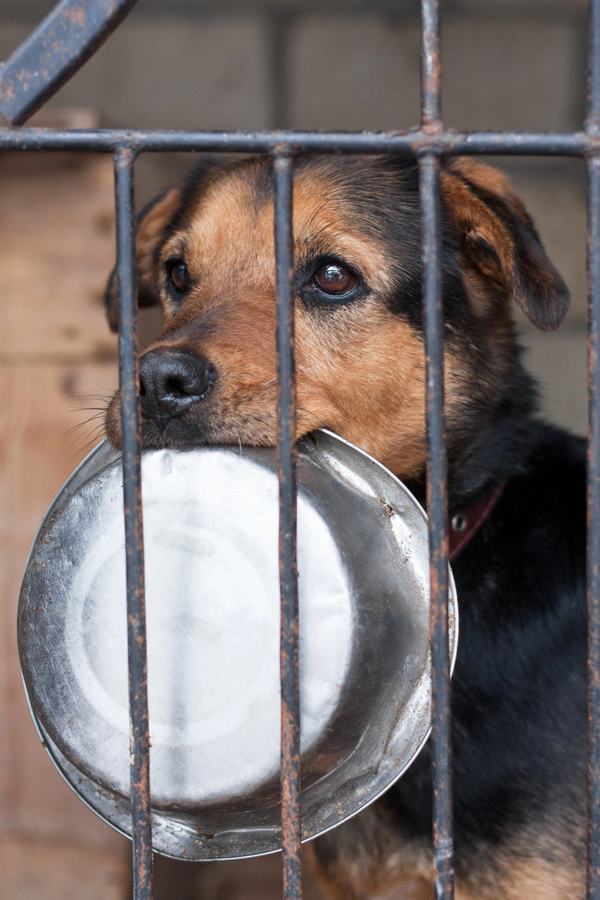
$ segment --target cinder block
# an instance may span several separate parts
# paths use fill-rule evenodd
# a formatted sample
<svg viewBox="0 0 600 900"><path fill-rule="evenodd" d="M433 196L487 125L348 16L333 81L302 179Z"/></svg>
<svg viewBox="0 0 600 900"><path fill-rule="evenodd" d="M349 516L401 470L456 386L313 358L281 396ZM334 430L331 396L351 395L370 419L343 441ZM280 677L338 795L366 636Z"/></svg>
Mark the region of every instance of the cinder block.
<svg viewBox="0 0 600 900"><path fill-rule="evenodd" d="M542 413L547 419L580 435L586 435L587 429L586 332L584 328L564 328L554 333L541 333L532 326L523 328L522 342L526 349L525 364L538 380L540 391Z"/></svg>
<svg viewBox="0 0 600 900"><path fill-rule="evenodd" d="M480 12L486 14L497 12L509 12L519 14L525 14L533 12L542 15L546 13L550 15L561 13L570 15L577 14L586 15L589 7L589 0L457 0L454 5L454 9Z"/></svg>
<svg viewBox="0 0 600 900"><path fill-rule="evenodd" d="M572 325L585 326L587 318L586 243L586 198L582 164L571 162L550 166L545 162L531 160L511 177L513 186L526 205L534 220L549 256L565 280L571 292L572 301L566 322Z"/></svg>
<svg viewBox="0 0 600 900"><path fill-rule="evenodd" d="M5 62L30 34L33 29L34 25L23 22L17 20L13 22L3 22L0 31L0 62Z"/></svg>
<svg viewBox="0 0 600 900"><path fill-rule="evenodd" d="M307 16L299 20L292 31L290 46L291 99L290 104L291 125L295 128L339 129L369 129L408 128L418 124L420 99L419 72L420 34L417 20L370 15L340 16L342 15Z"/></svg>
<svg viewBox="0 0 600 900"><path fill-rule="evenodd" d="M103 120L112 125L140 128L206 129L257 129L269 126L270 107L266 45L266 31L260 19L246 16L206 18L139 18L127 20L98 52L53 99L53 105L90 106L99 110Z"/></svg>
<svg viewBox="0 0 600 900"><path fill-rule="evenodd" d="M459 129L482 129L544 131L563 131L581 128L585 91L584 71L585 59L580 51L584 43L583 32L573 22L512 19L490 20L459 16L447 18L442 34L443 102L444 118L447 126Z"/></svg>

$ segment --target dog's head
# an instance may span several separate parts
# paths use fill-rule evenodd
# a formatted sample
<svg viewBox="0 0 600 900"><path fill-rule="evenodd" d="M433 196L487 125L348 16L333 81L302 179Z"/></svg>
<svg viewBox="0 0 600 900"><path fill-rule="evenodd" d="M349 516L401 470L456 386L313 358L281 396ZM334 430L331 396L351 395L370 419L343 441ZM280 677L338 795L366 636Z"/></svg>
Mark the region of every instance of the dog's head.
<svg viewBox="0 0 600 900"><path fill-rule="evenodd" d="M293 206L296 299L297 437L323 425L362 447L403 478L418 478L425 464L425 372L421 301L421 250L417 163L409 158L301 157L295 166ZM273 446L276 436L275 271L273 229L273 180L270 160L263 158L199 166L185 181L156 200L141 216L137 241L138 298L140 306L163 305L164 331L140 358L144 448L226 443ZM447 427L450 453L459 452L502 406L518 359L509 308L513 298L536 325L546 330L559 326L568 306L568 291L547 257L529 216L501 173L468 159L445 163L442 178L444 247L443 258ZM120 444L119 399L116 395L107 413L107 431L114 444ZM106 294L109 321L116 328L116 286L113 272Z"/></svg>

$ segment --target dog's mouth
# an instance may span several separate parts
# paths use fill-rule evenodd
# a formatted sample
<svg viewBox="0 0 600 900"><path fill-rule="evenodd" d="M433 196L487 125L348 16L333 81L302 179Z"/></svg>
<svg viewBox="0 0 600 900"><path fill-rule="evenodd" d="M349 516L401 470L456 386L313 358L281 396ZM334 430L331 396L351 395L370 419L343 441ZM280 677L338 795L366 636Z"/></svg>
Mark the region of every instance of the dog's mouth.
<svg viewBox="0 0 600 900"><path fill-rule="evenodd" d="M176 348L157 348L142 355L139 367L140 385L141 449L183 449L216 444L237 444L251 446L273 446L276 441L276 381L272 379L257 387L220 378L216 366L198 353ZM112 444L119 450L122 446L122 432L120 395L118 391L108 406L106 417L106 433Z"/></svg>

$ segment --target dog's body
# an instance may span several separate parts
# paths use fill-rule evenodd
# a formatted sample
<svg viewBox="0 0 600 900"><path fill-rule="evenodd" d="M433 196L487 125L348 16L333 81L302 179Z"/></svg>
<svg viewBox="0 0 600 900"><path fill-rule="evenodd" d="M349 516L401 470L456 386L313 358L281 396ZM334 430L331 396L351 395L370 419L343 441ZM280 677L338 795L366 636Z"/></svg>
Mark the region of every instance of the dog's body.
<svg viewBox="0 0 600 900"><path fill-rule="evenodd" d="M512 297L542 329L559 325L569 300L564 284L547 259L529 217L500 173L464 159L445 164L443 174L446 413L451 513L503 488L494 509L453 563L461 614L461 636L453 686L454 821L458 900L572 900L584 896L586 724L585 455L582 442L535 420L535 391L521 364L509 310ZM424 367L417 165L412 160L301 158L296 167L294 205L296 277L296 360L298 372L298 437L322 424L375 455L423 498L425 464ZM200 166L187 182L164 195L143 215L138 236L138 282L140 304L163 303L164 332L140 359L144 447L181 447L205 443L274 444L276 423L275 306L272 173L267 159ZM359 816L316 841L312 850L326 895L332 899L433 900L430 757L426 748L406 775L379 801ZM121 441L117 396L107 411L107 431L116 445ZM115 323L115 279L107 290L108 317Z"/></svg>

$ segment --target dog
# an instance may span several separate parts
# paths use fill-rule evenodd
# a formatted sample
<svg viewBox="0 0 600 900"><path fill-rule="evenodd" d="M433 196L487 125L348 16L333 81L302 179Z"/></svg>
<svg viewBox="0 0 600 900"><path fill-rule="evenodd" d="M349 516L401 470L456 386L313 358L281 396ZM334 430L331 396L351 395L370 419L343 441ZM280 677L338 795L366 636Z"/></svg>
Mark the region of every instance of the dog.
<svg viewBox="0 0 600 900"><path fill-rule="evenodd" d="M444 160L441 174L446 427L450 520L461 535L452 557L461 614L461 636L452 684L454 825L457 900L568 900L584 897L586 845L586 748L585 449L583 441L545 423L538 417L535 385L523 367L510 307L514 300L534 324L545 331L559 326L570 303L567 287L547 257L531 219L503 174L477 161L461 158ZM426 457L424 348L418 163L412 158L305 156L295 160L293 208L296 300L297 438L325 426L379 459L424 502ZM139 358L143 448L180 448L208 444L275 445L276 437L275 285L272 164L267 157L234 161L203 160L183 182L164 193L140 215L136 255L139 306L163 305L164 331ZM332 900L433 900L431 755L427 746L406 774L377 802L348 822L313 842L311 851L324 896ZM114 445L121 445L118 392L107 407L106 431ZM113 272L105 295L109 321L116 330L116 280Z"/></svg>

